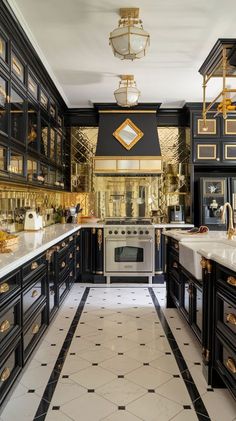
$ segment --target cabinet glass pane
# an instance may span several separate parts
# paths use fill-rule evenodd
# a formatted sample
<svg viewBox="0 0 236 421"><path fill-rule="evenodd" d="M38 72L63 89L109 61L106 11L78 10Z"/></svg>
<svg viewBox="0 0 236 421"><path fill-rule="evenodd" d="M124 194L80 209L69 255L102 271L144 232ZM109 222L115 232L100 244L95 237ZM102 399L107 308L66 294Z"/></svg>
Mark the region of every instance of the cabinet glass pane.
<svg viewBox="0 0 236 421"><path fill-rule="evenodd" d="M41 181L43 185L44 183L47 184L48 180L48 167L42 164L40 164L39 169L38 181Z"/></svg>
<svg viewBox="0 0 236 421"><path fill-rule="evenodd" d="M48 144L49 130L48 123L44 120L42 118L41 123L41 134L40 147L40 151L42 155L48 156Z"/></svg>
<svg viewBox="0 0 236 421"><path fill-rule="evenodd" d="M56 110L55 105L51 103L50 108L50 113L51 117L55 118L56 116Z"/></svg>
<svg viewBox="0 0 236 421"><path fill-rule="evenodd" d="M28 78L28 89L31 95L35 97L37 100L38 96L38 86L34 79L29 75Z"/></svg>
<svg viewBox="0 0 236 421"><path fill-rule="evenodd" d="M12 72L16 75L19 80L24 83L24 67L22 63L15 54L15 53L12 52Z"/></svg>
<svg viewBox="0 0 236 421"><path fill-rule="evenodd" d="M34 105L29 102L28 105L28 128L27 139L28 145L29 147L34 149L37 150L38 130L38 112Z"/></svg>
<svg viewBox="0 0 236 421"><path fill-rule="evenodd" d="M0 56L5 62L7 58L6 53L6 42L4 38L0 35Z"/></svg>
<svg viewBox="0 0 236 421"><path fill-rule="evenodd" d="M54 129L50 129L50 158L51 160L55 160L55 156L56 146L55 142L56 140L56 134Z"/></svg>
<svg viewBox="0 0 236 421"><path fill-rule="evenodd" d="M27 177L29 181L31 181L37 179L37 161L29 159L27 161Z"/></svg>
<svg viewBox="0 0 236 421"><path fill-rule="evenodd" d="M56 160L58 164L61 164L62 162L62 137L58 132L57 137L57 158Z"/></svg>
<svg viewBox="0 0 236 421"><path fill-rule="evenodd" d="M7 112L6 108L7 104L7 83L1 76L0 78L0 131L2 131L5 133L7 133Z"/></svg>
<svg viewBox="0 0 236 421"><path fill-rule="evenodd" d="M217 157L216 152L216 148L217 148L216 144L198 144L197 147L197 159L206 160L215 160Z"/></svg>
<svg viewBox="0 0 236 421"><path fill-rule="evenodd" d="M231 144L228 144L224 146L224 159L227 160L236 160L236 143L235 145Z"/></svg>
<svg viewBox="0 0 236 421"><path fill-rule="evenodd" d="M0 147L0 171L5 171L6 169L7 152L6 148L5 148L1 146Z"/></svg>
<svg viewBox="0 0 236 421"><path fill-rule="evenodd" d="M44 93L42 90L40 93L40 103L43 107L47 109L48 107L48 97Z"/></svg>
<svg viewBox="0 0 236 421"><path fill-rule="evenodd" d="M50 185L56 185L56 171L51 169L50 168L48 181Z"/></svg>
<svg viewBox="0 0 236 421"><path fill-rule="evenodd" d="M16 174L23 175L23 155L20 154L16 152L11 151L10 156L10 163L8 167L8 171Z"/></svg>
<svg viewBox="0 0 236 421"><path fill-rule="evenodd" d="M198 119L198 134L205 135L212 135L216 134L216 120L214 119L207 119L206 118L205 123L203 119Z"/></svg>
<svg viewBox="0 0 236 421"><path fill-rule="evenodd" d="M25 122L24 103L24 99L19 95L12 89L11 92L10 106L11 122L11 137L12 137L17 140L23 142L25 141Z"/></svg>

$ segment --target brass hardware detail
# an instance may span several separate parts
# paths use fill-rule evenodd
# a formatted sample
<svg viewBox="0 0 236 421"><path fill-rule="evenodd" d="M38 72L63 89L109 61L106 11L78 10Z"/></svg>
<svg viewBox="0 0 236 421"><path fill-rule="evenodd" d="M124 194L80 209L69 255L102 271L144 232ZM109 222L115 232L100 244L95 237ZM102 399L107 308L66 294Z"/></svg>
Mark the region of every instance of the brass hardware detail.
<svg viewBox="0 0 236 421"><path fill-rule="evenodd" d="M5 283L0 284L0 294L8 292L10 288L8 283L7 282L3 282Z"/></svg>
<svg viewBox="0 0 236 421"><path fill-rule="evenodd" d="M33 262L31 265L31 270L33 270L37 269L39 265L38 264L37 262Z"/></svg>
<svg viewBox="0 0 236 421"><path fill-rule="evenodd" d="M127 118L113 133L113 135L120 143L126 150L130 150L143 136L144 134L133 122L133 121ZM122 138L121 134L122 132L127 126L134 132L136 136L134 138L130 143L126 143L126 141Z"/></svg>
<svg viewBox="0 0 236 421"><path fill-rule="evenodd" d="M226 202L223 207L222 216L222 221L225 222L226 222L226 209L228 206L229 210L229 222L228 226L227 235L228 240L232 240L234 236L235 234L236 236L236 231L234 227L233 216L233 210L231 204L228 202Z"/></svg>
<svg viewBox="0 0 236 421"><path fill-rule="evenodd" d="M174 243L174 248L177 250L179 250L179 244L178 243Z"/></svg>
<svg viewBox="0 0 236 421"><path fill-rule="evenodd" d="M69 256L70 259L72 259L73 255L73 253L70 253Z"/></svg>
<svg viewBox="0 0 236 421"><path fill-rule="evenodd" d="M76 248L76 251L79 251L80 249L80 247L78 245Z"/></svg>
<svg viewBox="0 0 236 421"><path fill-rule="evenodd" d="M206 266L208 274L211 274L212 270L212 264L210 260L207 260L206 262Z"/></svg>
<svg viewBox="0 0 236 421"><path fill-rule="evenodd" d="M80 268L80 264L78 263L77 262L76 268Z"/></svg>
<svg viewBox="0 0 236 421"><path fill-rule="evenodd" d="M203 257L201 257L201 261L200 262L202 269L205 269L206 268L207 260Z"/></svg>
<svg viewBox="0 0 236 421"><path fill-rule="evenodd" d="M73 236L70 236L69 239L70 242L73 241Z"/></svg>
<svg viewBox="0 0 236 421"><path fill-rule="evenodd" d="M226 317L227 322L233 325L236 325L236 315L232 313L228 313L230 314L227 314L227 319Z"/></svg>
<svg viewBox="0 0 236 421"><path fill-rule="evenodd" d="M79 236L80 236L80 231L78 231L76 235Z"/></svg>
<svg viewBox="0 0 236 421"><path fill-rule="evenodd" d="M156 241L156 247L159 252L160 247L161 237L161 231L160 229L156 229L155 231Z"/></svg>
<svg viewBox="0 0 236 421"><path fill-rule="evenodd" d="M177 262L173 262L172 267L174 268L178 268L178 266Z"/></svg>
<svg viewBox="0 0 236 421"><path fill-rule="evenodd" d="M10 328L10 322L8 320L4 320L0 325L0 332L2 333L6 331Z"/></svg>
<svg viewBox="0 0 236 421"><path fill-rule="evenodd" d="M67 264L63 261L61 264L61 268L64 268L66 265Z"/></svg>
<svg viewBox="0 0 236 421"><path fill-rule="evenodd" d="M33 290L32 293L31 297L32 295L33 299L34 297L38 296L38 291L37 290Z"/></svg>
<svg viewBox="0 0 236 421"><path fill-rule="evenodd" d="M103 238L103 233L102 229L98 229L97 234L97 240L99 251L101 251L101 249Z"/></svg>
<svg viewBox="0 0 236 421"><path fill-rule="evenodd" d="M6 381L9 377L11 373L10 369L8 367L4 368L4 369L1 374L0 377L1 382L2 382Z"/></svg>
<svg viewBox="0 0 236 421"><path fill-rule="evenodd" d="M73 271L70 272L70 277L74 276L73 275Z"/></svg>
<svg viewBox="0 0 236 421"><path fill-rule="evenodd" d="M34 334L38 333L39 329L39 325L37 324L35 324L32 328L32 333Z"/></svg>
<svg viewBox="0 0 236 421"><path fill-rule="evenodd" d="M232 276L231 276L227 278L227 282L229 285L236 286L236 278Z"/></svg>
<svg viewBox="0 0 236 421"><path fill-rule="evenodd" d="M93 228L92 230L92 234L95 235L96 233L96 228Z"/></svg>
<svg viewBox="0 0 236 421"><path fill-rule="evenodd" d="M234 374L236 373L236 364L233 358L232 357L228 357L228 358L225 364L226 364L227 368Z"/></svg>
<svg viewBox="0 0 236 421"><path fill-rule="evenodd" d="M61 246L64 248L66 245L66 243L64 242L62 242Z"/></svg>

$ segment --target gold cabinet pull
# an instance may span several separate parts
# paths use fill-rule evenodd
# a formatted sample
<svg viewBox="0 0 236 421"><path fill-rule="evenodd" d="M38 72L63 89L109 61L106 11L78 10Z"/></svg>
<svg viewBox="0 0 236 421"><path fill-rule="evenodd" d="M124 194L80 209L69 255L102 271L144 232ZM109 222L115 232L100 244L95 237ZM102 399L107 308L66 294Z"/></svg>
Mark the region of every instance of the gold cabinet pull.
<svg viewBox="0 0 236 421"><path fill-rule="evenodd" d="M31 294L32 298L33 298L37 296L38 296L38 291L37 290L33 290L32 292L32 296Z"/></svg>
<svg viewBox="0 0 236 421"><path fill-rule="evenodd" d="M178 250L179 248L179 247L178 243L175 243L174 246L174 248Z"/></svg>
<svg viewBox="0 0 236 421"><path fill-rule="evenodd" d="M78 262L76 266L78 268L80 268L80 264Z"/></svg>
<svg viewBox="0 0 236 421"><path fill-rule="evenodd" d="M0 294L8 292L10 288L9 284L7 282L3 282L5 283L0 284Z"/></svg>
<svg viewBox="0 0 236 421"><path fill-rule="evenodd" d="M76 250L79 251L80 249L79 245L78 247L77 245Z"/></svg>
<svg viewBox="0 0 236 421"><path fill-rule="evenodd" d="M64 268L66 265L67 264L63 261L61 264L61 268Z"/></svg>
<svg viewBox="0 0 236 421"><path fill-rule="evenodd" d="M177 262L173 262L172 267L174 268L178 268L178 266Z"/></svg>
<svg viewBox="0 0 236 421"><path fill-rule="evenodd" d="M37 324L35 324L32 328L32 333L34 334L38 333L39 329L39 325Z"/></svg>
<svg viewBox="0 0 236 421"><path fill-rule="evenodd" d="M1 382L2 382L6 381L9 377L11 372L9 368L8 367L4 368L4 369L1 374L0 377Z"/></svg>
<svg viewBox="0 0 236 421"><path fill-rule="evenodd" d="M62 242L62 247L65 247L66 245L66 243L64 242Z"/></svg>
<svg viewBox="0 0 236 421"><path fill-rule="evenodd" d="M70 236L69 239L69 241L73 241L73 236Z"/></svg>
<svg viewBox="0 0 236 421"><path fill-rule="evenodd" d="M236 286L236 278L232 276L229 276L227 279L227 283L233 286Z"/></svg>
<svg viewBox="0 0 236 421"><path fill-rule="evenodd" d="M200 262L202 269L205 269L206 268L206 264L207 262L205 258L203 257L202 257Z"/></svg>
<svg viewBox="0 0 236 421"><path fill-rule="evenodd" d="M73 253L70 253L69 256L70 259L72 259L73 255Z"/></svg>
<svg viewBox="0 0 236 421"><path fill-rule="evenodd" d="M77 235L78 238L80 235L80 231L78 231L76 235Z"/></svg>
<svg viewBox="0 0 236 421"><path fill-rule="evenodd" d="M236 373L236 365L234 359L232 357L228 357L227 362L226 360L226 365L229 370L234 374Z"/></svg>
<svg viewBox="0 0 236 421"><path fill-rule="evenodd" d="M31 270L33 270L37 269L39 265L38 264L37 262L33 262L31 265Z"/></svg>
<svg viewBox="0 0 236 421"><path fill-rule="evenodd" d="M70 272L70 277L74 276L73 275L73 271Z"/></svg>
<svg viewBox="0 0 236 421"><path fill-rule="evenodd" d="M0 332L2 333L7 331L10 327L10 322L8 320L4 320L0 325Z"/></svg>
<svg viewBox="0 0 236 421"><path fill-rule="evenodd" d="M236 325L236 315L232 313L228 313L230 314L227 314L227 318L226 318L228 323L233 324L231 325Z"/></svg>

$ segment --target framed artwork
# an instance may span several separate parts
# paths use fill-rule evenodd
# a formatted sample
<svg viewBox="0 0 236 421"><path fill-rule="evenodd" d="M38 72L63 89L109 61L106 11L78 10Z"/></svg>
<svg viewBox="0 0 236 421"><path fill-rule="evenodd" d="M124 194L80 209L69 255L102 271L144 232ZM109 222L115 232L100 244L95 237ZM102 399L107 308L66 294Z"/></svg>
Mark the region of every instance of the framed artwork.
<svg viewBox="0 0 236 421"><path fill-rule="evenodd" d="M219 178L220 179L213 178L215 179L204 179L203 184L203 189L204 195L216 196L220 196L224 195L224 189L225 185L224 180Z"/></svg>

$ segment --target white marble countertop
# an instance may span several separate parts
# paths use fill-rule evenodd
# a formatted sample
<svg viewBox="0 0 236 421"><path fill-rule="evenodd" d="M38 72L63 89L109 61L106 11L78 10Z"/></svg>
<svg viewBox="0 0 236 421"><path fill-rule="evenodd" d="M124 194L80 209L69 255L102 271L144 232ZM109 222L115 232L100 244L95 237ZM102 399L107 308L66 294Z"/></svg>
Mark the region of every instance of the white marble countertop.
<svg viewBox="0 0 236 421"><path fill-rule="evenodd" d="M197 253L206 258L214 261L236 272L236 242L234 241L228 240L226 244L226 242L222 242L210 244L209 243L201 247L197 252Z"/></svg>
<svg viewBox="0 0 236 421"><path fill-rule="evenodd" d="M164 228L162 229L169 228L181 228L179 229L184 228L191 228L195 226L193 224L183 223L165 223L157 224L153 223L152 225L156 228Z"/></svg>
<svg viewBox="0 0 236 421"><path fill-rule="evenodd" d="M207 241L205 242L213 241L211 242L220 241L230 241L228 240L227 239L227 235L225 231L210 231L206 233L199 234L192 234L178 230L172 230L170 231L164 231L163 234L176 240L182 242L202 242ZM236 244L235 240L234 243Z"/></svg>

